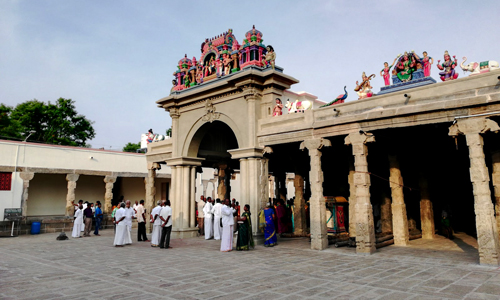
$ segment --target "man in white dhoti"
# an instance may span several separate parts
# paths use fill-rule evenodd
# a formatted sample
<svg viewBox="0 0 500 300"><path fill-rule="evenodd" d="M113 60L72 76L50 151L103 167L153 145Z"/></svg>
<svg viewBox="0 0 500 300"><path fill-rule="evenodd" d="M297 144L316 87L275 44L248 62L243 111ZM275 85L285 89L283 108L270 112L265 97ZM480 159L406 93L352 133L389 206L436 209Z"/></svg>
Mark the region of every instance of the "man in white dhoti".
<svg viewBox="0 0 500 300"><path fill-rule="evenodd" d="M205 239L207 240L213 238L213 217L212 210L213 206L211 202L211 198L209 197L207 198L207 202L205 205L203 209L204 217L204 221Z"/></svg>
<svg viewBox="0 0 500 300"><path fill-rule="evenodd" d="M72 233L72 237L77 238L81 238L80 234L81 232L81 227L83 227L83 206L80 204L76 209L74 217L74 224Z"/></svg>
<svg viewBox="0 0 500 300"><path fill-rule="evenodd" d="M214 238L215 240L219 240L221 239L222 231L221 223L222 213L221 208L222 210L222 205L220 200L218 197L216 200L216 204L213 206L212 211L214 218L214 230L213 228L214 234Z"/></svg>
<svg viewBox="0 0 500 300"><path fill-rule="evenodd" d="M130 200L127 200L125 204L126 204L125 211L124 213L125 217L124 222L126 223L127 229L127 234L125 237L125 245L132 244L131 233L132 224L132 220L134 217L136 212L134 210L131 206L131 204Z"/></svg>
<svg viewBox="0 0 500 300"><path fill-rule="evenodd" d="M153 225L153 229L152 233L151 244L152 247L158 247L159 245L160 240L161 236L161 220L159 217L160 212L162 208L162 202L158 201L156 207L152 210L151 217L151 221L150 221Z"/></svg>
<svg viewBox="0 0 500 300"><path fill-rule="evenodd" d="M232 251L233 239L233 233L234 221L233 214L237 211L231 208L229 199L225 199L225 205L221 208L222 214L222 220L223 226L221 242L221 252L227 252Z"/></svg>
<svg viewBox="0 0 500 300"><path fill-rule="evenodd" d="M125 203L121 203L120 205L121 207L116 211L115 216L116 231L115 233L114 246L117 247L123 247L125 243L125 240L126 236L130 236L130 232L129 232L125 221Z"/></svg>

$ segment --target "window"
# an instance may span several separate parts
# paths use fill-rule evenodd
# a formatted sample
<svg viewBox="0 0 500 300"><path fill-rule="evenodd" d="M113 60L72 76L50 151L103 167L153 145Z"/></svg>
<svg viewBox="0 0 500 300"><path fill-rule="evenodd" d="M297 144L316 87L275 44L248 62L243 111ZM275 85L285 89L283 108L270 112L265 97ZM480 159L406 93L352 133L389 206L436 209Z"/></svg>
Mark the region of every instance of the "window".
<svg viewBox="0 0 500 300"><path fill-rule="evenodd" d="M2 172L0 172L0 191L10 191L11 189L12 173Z"/></svg>

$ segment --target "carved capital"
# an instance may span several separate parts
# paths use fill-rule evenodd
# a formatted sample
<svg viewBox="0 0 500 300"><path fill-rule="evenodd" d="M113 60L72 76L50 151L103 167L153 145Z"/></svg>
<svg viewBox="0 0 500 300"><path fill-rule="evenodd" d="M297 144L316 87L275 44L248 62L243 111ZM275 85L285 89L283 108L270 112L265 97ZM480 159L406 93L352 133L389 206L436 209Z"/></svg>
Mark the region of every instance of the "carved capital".
<svg viewBox="0 0 500 300"><path fill-rule="evenodd" d="M362 132L357 132L351 133L345 137L345 145L361 145L365 144L369 142L375 142L375 136L371 133L364 132L360 131Z"/></svg>
<svg viewBox="0 0 500 300"><path fill-rule="evenodd" d="M500 128L496 122L487 118L484 117L480 118L474 118L458 119L449 129L449 136L455 137L461 134L465 135L470 134L483 134L489 131L497 133L500 129Z"/></svg>
<svg viewBox="0 0 500 300"><path fill-rule="evenodd" d="M154 162L147 162L147 169L150 170L160 170L161 168L161 164Z"/></svg>
<svg viewBox="0 0 500 300"><path fill-rule="evenodd" d="M300 150L303 150L307 148L309 150L313 150L318 149L318 150L324 147L330 147L331 145L331 141L327 139L320 138L318 139L312 139L303 141L300 145Z"/></svg>
<svg viewBox="0 0 500 300"><path fill-rule="evenodd" d="M262 96L261 90L251 85L247 85L242 87L242 94L246 101L247 100L256 100L261 98Z"/></svg>
<svg viewBox="0 0 500 300"><path fill-rule="evenodd" d="M23 179L25 181L29 181L33 179L34 175L34 172L20 172L19 174L22 180Z"/></svg>
<svg viewBox="0 0 500 300"><path fill-rule="evenodd" d="M177 107L172 107L168 109L169 114L172 119L177 118L180 116L179 108Z"/></svg>
<svg viewBox="0 0 500 300"><path fill-rule="evenodd" d="M67 181L71 181L74 182L78 181L79 177L79 174L67 174L66 179Z"/></svg>
<svg viewBox="0 0 500 300"><path fill-rule="evenodd" d="M267 146L265 147L264 148L262 152L264 154L272 154L273 152L273 151L272 147Z"/></svg>
<svg viewBox="0 0 500 300"><path fill-rule="evenodd" d="M106 177L105 175L104 182L106 183L110 183L114 184L116 182L117 178L117 176L113 176L107 175Z"/></svg>

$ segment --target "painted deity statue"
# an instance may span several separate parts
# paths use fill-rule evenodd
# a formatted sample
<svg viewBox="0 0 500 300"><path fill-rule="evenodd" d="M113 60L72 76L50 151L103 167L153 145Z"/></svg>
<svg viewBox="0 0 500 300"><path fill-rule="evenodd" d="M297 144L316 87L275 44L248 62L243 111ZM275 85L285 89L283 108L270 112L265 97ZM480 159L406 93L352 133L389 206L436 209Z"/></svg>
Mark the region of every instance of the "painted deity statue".
<svg viewBox="0 0 500 300"><path fill-rule="evenodd" d="M232 58L227 54L224 54L223 62L224 68L224 74L226 75L230 74Z"/></svg>
<svg viewBox="0 0 500 300"><path fill-rule="evenodd" d="M275 68L275 64L276 54L274 51L274 48L270 45L266 46L267 52L262 62L264 65L266 67L270 65L274 71Z"/></svg>
<svg viewBox="0 0 500 300"><path fill-rule="evenodd" d="M373 88L370 83L370 80L375 77L375 74L369 75L371 76L366 76L365 72L363 72L362 75L362 82L360 83L359 84L357 80L356 83L356 88L353 90L357 92L357 93L359 97L358 99L362 99L372 97L373 93L371 89Z"/></svg>
<svg viewBox="0 0 500 300"><path fill-rule="evenodd" d="M455 73L455 68L457 65L457 60L454 55L452 61L451 58L448 52L449 51L445 51L444 56L444 61L441 65L439 59L437 65L438 69L442 70L442 72L439 72L440 77L442 81L455 80L458 76L459 75Z"/></svg>
<svg viewBox="0 0 500 300"><path fill-rule="evenodd" d="M273 113L273 117L282 115L282 111L283 107L282 101L278 98L276 98L276 105L274 106Z"/></svg>
<svg viewBox="0 0 500 300"><path fill-rule="evenodd" d="M408 54L409 53L405 52L398 62L395 68L396 73L397 77L402 81L400 82L407 82L411 80L412 78L412 73L416 70L416 66L418 61L418 58L413 51L412 52Z"/></svg>
<svg viewBox="0 0 500 300"><path fill-rule="evenodd" d="M401 55L398 55L390 66L389 67L388 62L384 62L384 68L380 71L380 75L383 77L385 85L386 86L390 85L390 70L400 56Z"/></svg>
<svg viewBox="0 0 500 300"><path fill-rule="evenodd" d="M428 55L427 51L424 51L423 54L423 59L422 57L424 76L426 77L430 76L431 72L431 67L433 63L433 58L429 56Z"/></svg>

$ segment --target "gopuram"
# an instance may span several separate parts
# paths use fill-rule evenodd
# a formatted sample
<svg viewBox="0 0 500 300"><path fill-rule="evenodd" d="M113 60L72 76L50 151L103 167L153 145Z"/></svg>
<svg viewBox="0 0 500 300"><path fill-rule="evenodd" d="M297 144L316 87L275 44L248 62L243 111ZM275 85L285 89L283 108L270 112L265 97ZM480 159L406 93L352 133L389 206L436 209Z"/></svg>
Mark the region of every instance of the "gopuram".
<svg viewBox="0 0 500 300"><path fill-rule="evenodd" d="M231 30L203 42L199 59L185 55L178 64L170 94L155 103L167 111L172 119L172 138L148 145L148 188L147 208L153 204L155 172L165 164L171 168L172 180L169 198L172 202L174 237L196 237L195 212L195 181L201 167L213 168L218 175L218 198L231 198L231 174L240 174L240 205L249 204L252 212L253 233L259 236L257 213L269 200L270 188L278 198L286 198L286 181L292 173L295 191L293 215L295 235L311 234L311 249L321 250L328 247L328 199L345 198L345 230L355 243L357 253L370 254L376 252L379 234L392 234L395 246L407 246L413 232L419 232L419 238L432 240L450 220L454 230L477 237L479 263L499 266L500 186L500 145L498 136L500 117L500 74L497 64L476 63L478 69L461 64L463 69L470 68L473 76L456 79L455 69L458 64L446 51L443 63L435 63L442 82L436 82L427 73L433 60L426 53L421 57L410 51L394 60L394 72L390 78L397 87L383 95L368 91L372 73L367 71L358 85L361 99L345 102L347 90L328 106L286 114L281 114L283 93L299 80L285 74L276 63L277 57L272 47L264 44L263 34L254 28L246 33L240 44ZM389 76L391 67L387 64L382 71ZM410 85L419 80L425 80L426 85ZM339 91L344 83L339 83Z"/></svg>

